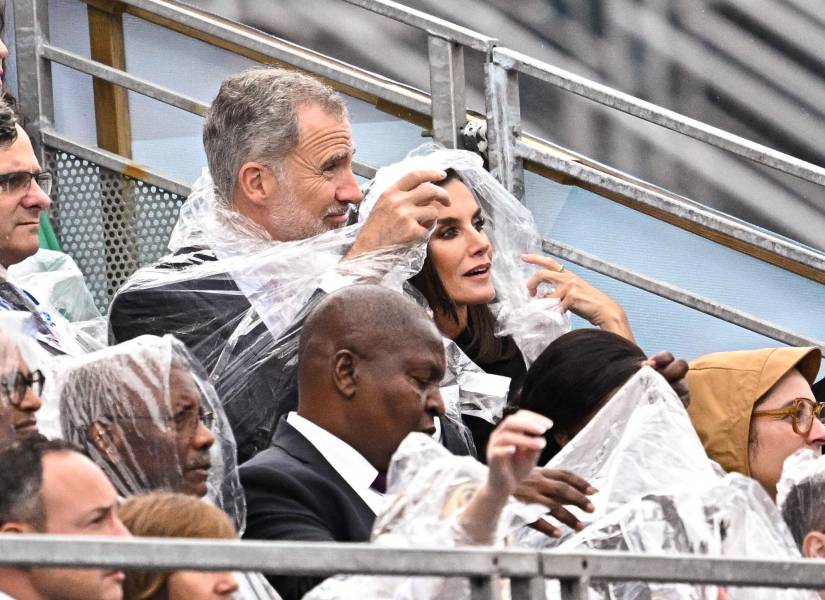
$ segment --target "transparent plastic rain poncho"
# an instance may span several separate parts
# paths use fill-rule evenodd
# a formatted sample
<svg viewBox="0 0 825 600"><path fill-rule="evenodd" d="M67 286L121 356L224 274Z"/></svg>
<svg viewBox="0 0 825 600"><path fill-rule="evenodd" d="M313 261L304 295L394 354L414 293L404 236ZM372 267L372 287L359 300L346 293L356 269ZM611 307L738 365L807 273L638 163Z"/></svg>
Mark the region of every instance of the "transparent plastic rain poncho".
<svg viewBox="0 0 825 600"><path fill-rule="evenodd" d="M553 548L560 552L579 552L585 550L620 550L658 555L681 553L715 556L781 559L801 556L775 505L758 482L736 473L726 474L707 457L683 405L665 380L647 366L629 380L573 439L546 466L570 470L591 483L598 491L591 499L595 507L595 513L575 512L586 528L578 533L555 522L564 531L561 540L554 540L531 530L523 530L517 544L537 548ZM630 582L618 584L594 584L589 597L616 600L632 600L648 598L677 598L717 600L717 588L669 584L643 584ZM730 599L815 598L810 592L727 588Z"/></svg>
<svg viewBox="0 0 825 600"><path fill-rule="evenodd" d="M33 295L40 303L55 309L70 322L79 322L100 319L101 315L96 306L92 295L78 266L70 256L62 252L40 248L34 255L8 268L8 279Z"/></svg>
<svg viewBox="0 0 825 600"><path fill-rule="evenodd" d="M38 421L41 416L40 411L41 401L37 394L36 385L26 388L21 396L17 387L18 378L32 375L39 368L31 359L31 349L27 346L34 343L15 332L12 328L4 326L5 321L0 317L0 447L37 432Z"/></svg>
<svg viewBox="0 0 825 600"><path fill-rule="evenodd" d="M19 311L24 307L31 311L27 316L28 323L22 333L36 339L52 354L66 354L77 356L106 346L106 322L96 308L81 272L72 259L64 253L41 249L36 254L0 273L0 307L9 303Z"/></svg>
<svg viewBox="0 0 825 600"><path fill-rule="evenodd" d="M809 449L800 449L785 460L781 478L777 486L777 503L792 533L797 544L800 548L807 533L811 531L825 531L825 456Z"/></svg>
<svg viewBox="0 0 825 600"><path fill-rule="evenodd" d="M472 495L486 481L487 467L469 457L455 457L426 435L412 432L402 443L394 455L388 473L388 489L382 511L378 514L372 530L371 543L391 547L405 547L450 548L471 543L460 524L460 517ZM304 596L304 600L335 600L368 598L376 600L458 600L471 598L468 581L459 578L415 577L335 576L324 581ZM539 505L525 505L512 499L504 508L498 523L492 523L495 544L507 545L513 533L539 518L548 509Z"/></svg>
<svg viewBox="0 0 825 600"><path fill-rule="evenodd" d="M207 497L229 514L241 532L244 526L245 504L237 473L235 442L217 395L200 367L182 344L171 336L144 336L78 358L56 357L55 380L45 389L44 403L59 408L59 432L43 431L48 437L60 437L77 445L102 468L122 496L163 490Z"/></svg>
<svg viewBox="0 0 825 600"><path fill-rule="evenodd" d="M273 242L262 228L217 200L210 177L205 173L194 185L171 238L170 247L175 254L162 259L160 264L137 271L119 292L109 313L115 339L127 339L139 333L171 333L183 341L203 364L223 401L244 458L268 446L277 417L295 408L297 400L296 374L298 341L303 319L324 294L354 283L376 283L401 291L403 283L422 267L425 244L391 247L342 261L358 233L359 225L345 227L303 240L288 242Z"/></svg>
<svg viewBox="0 0 825 600"><path fill-rule="evenodd" d="M536 297L530 297L526 283L538 268L520 260L523 254L542 254L541 239L531 212L511 194L484 168L481 157L469 151L444 149L432 144L425 144L410 153L405 160L380 169L373 180L359 210L359 220L364 222L382 194L403 176L415 170L454 170L473 193L486 219L486 231L493 249L492 276L497 298L490 306L496 319L497 335L511 335L520 349L528 367L550 342L571 329L569 318L560 309L558 300L543 297L546 290L541 286ZM496 422L500 419L509 384L508 378L485 373L466 356L456 344L446 339L449 373L445 383L456 385L460 395L462 412ZM426 304L418 291L407 285L407 291Z"/></svg>

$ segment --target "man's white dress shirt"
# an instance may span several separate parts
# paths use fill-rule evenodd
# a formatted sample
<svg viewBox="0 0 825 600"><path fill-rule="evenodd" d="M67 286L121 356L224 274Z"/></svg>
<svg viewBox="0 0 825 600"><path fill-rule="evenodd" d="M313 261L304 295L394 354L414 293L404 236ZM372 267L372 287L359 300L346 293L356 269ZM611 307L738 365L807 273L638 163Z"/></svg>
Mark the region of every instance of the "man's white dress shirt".
<svg viewBox="0 0 825 600"><path fill-rule="evenodd" d="M379 472L356 450L339 438L293 411L287 415L287 422L306 438L321 454L354 491L359 495L373 512L378 514L384 504L384 495L370 487L377 477Z"/></svg>

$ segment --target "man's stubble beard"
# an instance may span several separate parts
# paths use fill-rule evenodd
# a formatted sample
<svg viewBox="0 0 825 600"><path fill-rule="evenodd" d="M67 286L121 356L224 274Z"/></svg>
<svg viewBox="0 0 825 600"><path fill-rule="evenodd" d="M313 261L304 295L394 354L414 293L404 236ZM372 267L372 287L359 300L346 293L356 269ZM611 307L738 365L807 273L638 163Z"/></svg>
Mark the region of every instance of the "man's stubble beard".
<svg viewBox="0 0 825 600"><path fill-rule="evenodd" d="M275 207L270 215L270 221L274 234L273 239L277 241L294 241L306 239L325 233L338 227L331 227L325 223L323 219L311 214L302 208L292 188L288 183L282 182L281 184L285 189L286 197L282 203Z"/></svg>

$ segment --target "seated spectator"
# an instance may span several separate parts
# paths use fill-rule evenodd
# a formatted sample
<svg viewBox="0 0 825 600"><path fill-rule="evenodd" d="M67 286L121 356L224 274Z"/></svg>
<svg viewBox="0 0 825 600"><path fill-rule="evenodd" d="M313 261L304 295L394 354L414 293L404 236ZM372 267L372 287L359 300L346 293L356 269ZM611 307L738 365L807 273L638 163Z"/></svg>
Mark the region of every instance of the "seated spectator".
<svg viewBox="0 0 825 600"><path fill-rule="evenodd" d="M742 473L759 481L773 499L776 495L776 487L785 459L798 449L807 447L820 452L825 442L825 426L820 420L821 405L816 404L811 387L819 369L822 354L818 348L770 348L758 350L714 353L692 361L687 378L691 393L690 416L709 457L719 463L726 471Z"/></svg>
<svg viewBox="0 0 825 600"><path fill-rule="evenodd" d="M342 97L317 80L297 72L274 68L257 68L226 78L210 107L204 125L204 146L211 176L195 184L191 198L184 206L170 246L175 254L135 273L114 298L110 310L112 338L119 342L144 334L173 334L182 340L209 372L230 418L242 461L268 446L279 415L295 407L294 370L272 347L319 289L317 277L330 266L324 259L314 260L311 250L301 248L299 257L286 256L286 260L299 263L304 276L309 262L312 275L284 291L279 265L280 248L345 226L348 209L363 198L351 167L354 147L348 113ZM435 215L431 203L449 202L444 191L428 183L444 176L443 171L416 173L386 190L372 219L361 228L344 233L333 263L425 239Z"/></svg>
<svg viewBox="0 0 825 600"><path fill-rule="evenodd" d="M16 439L21 439L38 433L37 412L41 407L40 394L46 378L40 370L31 371L27 363L23 358L15 338L0 330L0 447Z"/></svg>
<svg viewBox="0 0 825 600"><path fill-rule="evenodd" d="M207 495L234 518L240 527L243 522L243 501L235 467L235 445L217 396L181 343L172 337L143 336L66 363L48 397L59 398L62 437L83 449L109 476L122 496L162 490L202 497Z"/></svg>
<svg viewBox="0 0 825 600"><path fill-rule="evenodd" d="M785 461L780 481L778 485L777 503L798 547L806 558L825 558L825 458L820 454L804 449L794 453ZM825 599L825 591L820 591L820 597Z"/></svg>
<svg viewBox="0 0 825 600"><path fill-rule="evenodd" d="M496 406L492 390L496 388L496 379L488 376L481 381L457 356L462 353L486 373L509 378L509 396L513 397L521 385L527 368L551 341L570 329L563 312L569 310L598 327L634 341L625 311L613 300L549 257L541 256L541 238L530 211L483 169L481 158L473 153L424 145L411 153L405 160L379 170L359 215L369 214L372 203L389 183L410 170L444 169L449 175L437 184L449 193L450 205L436 205L438 220L427 247L427 254L422 270L409 280L424 297L442 334L461 349L448 352L448 371L455 375L459 386L462 417L472 431L479 456L483 457L487 437L500 416L506 398L502 394ZM548 284L555 288L549 294L543 290Z"/></svg>
<svg viewBox="0 0 825 600"><path fill-rule="evenodd" d="M585 426L614 393L643 366L649 366L662 375L686 407L691 400L684 377L688 370L686 361L674 358L669 352L662 352L648 358L640 348L622 336L604 330L580 329L566 334L553 341L536 360L528 371L522 388L511 404L510 410L521 408L542 414L554 422L554 428L546 435L548 443L539 460L540 465L546 463Z"/></svg>
<svg viewBox="0 0 825 600"><path fill-rule="evenodd" d="M118 516L118 499L116 491L101 470L72 446L61 441L47 441L39 436L32 436L0 449L0 534L29 534L33 533L105 536L130 536ZM0 594L19 600L121 600L124 575L123 571L96 569L27 568L0 567Z"/></svg>
<svg viewBox="0 0 825 600"><path fill-rule="evenodd" d="M0 99L0 311L9 310L29 313L32 323L33 335L51 354L80 353L84 350L74 337L62 328L63 323L59 314L51 314L30 294L10 282L7 276L7 269L34 255L39 247L40 214L49 208L51 201L48 195L52 184L52 175L42 171L28 136L17 121L13 110L5 100Z"/></svg>
<svg viewBox="0 0 825 600"><path fill-rule="evenodd" d="M133 536L142 537L168 537L222 539L236 539L236 534L230 519L220 509L190 496L171 493L154 493L127 498L119 509L120 517ZM168 600L212 600L232 597L240 586L232 572L210 572L190 571L164 572L136 571L127 573L124 585L124 600L147 600L161 598Z"/></svg>
<svg viewBox="0 0 825 600"><path fill-rule="evenodd" d="M493 434L487 449L488 468L467 457L456 457L428 437L417 433L408 435L393 456L389 472L387 498L373 528L371 543L396 547L452 547L465 545L504 544L512 531L523 526L526 515L539 516L543 508L535 506L526 508L511 497L520 480L530 473L545 442L541 436L553 423L526 410L506 417ZM305 596L305 600L316 599L361 597L370 598L442 598L451 600L470 596L468 581L459 579L352 576L336 576L325 581Z"/></svg>
<svg viewBox="0 0 825 600"><path fill-rule="evenodd" d="M324 298L306 320L300 344L298 373L299 397L298 409L279 422L271 447L240 467L240 473L247 500L247 539L327 541L366 541L382 501L387 469L393 452L411 431L431 432L434 427L433 419L444 411L438 387L444 374L444 351L437 330L424 311L399 294L378 286L362 285L344 288ZM271 577L272 584L285 599L299 598L321 580L313 577Z"/></svg>

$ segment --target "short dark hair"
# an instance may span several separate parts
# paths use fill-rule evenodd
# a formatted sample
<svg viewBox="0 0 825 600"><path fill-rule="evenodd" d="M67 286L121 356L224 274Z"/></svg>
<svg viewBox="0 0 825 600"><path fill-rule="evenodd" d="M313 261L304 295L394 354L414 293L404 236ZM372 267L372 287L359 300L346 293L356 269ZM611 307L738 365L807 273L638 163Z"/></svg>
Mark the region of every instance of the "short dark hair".
<svg viewBox="0 0 825 600"><path fill-rule="evenodd" d="M639 370L646 356L637 345L614 333L599 329L586 328L570 332L554 340L540 355L527 372L520 392L512 403L515 407L530 410L550 418L554 424L547 438L548 444L539 460L545 462L554 456L560 449L551 432L571 432L583 426L590 415L599 409L613 391L620 387Z"/></svg>
<svg viewBox="0 0 825 600"><path fill-rule="evenodd" d="M76 447L61 440L50 441L41 435L36 434L10 444L0 449L0 525L13 521L25 522L42 531L45 527L46 517L41 492L43 481L43 469L42 460L48 453L70 451L78 451Z"/></svg>
<svg viewBox="0 0 825 600"><path fill-rule="evenodd" d="M518 352L518 348L511 336L495 336L496 321L488 304L479 304L467 306L467 323L466 330L470 337L470 341L466 348L466 353L475 363L489 363L512 359ZM455 303L447 292L428 253L419 272L408 280L423 295L432 310L448 316L454 321L459 321ZM459 181L467 186L479 205L478 197L470 185L466 184L455 169L446 169L447 176L436 184L442 187L452 181Z"/></svg>
<svg viewBox="0 0 825 600"><path fill-rule="evenodd" d="M17 129L17 120L14 109L5 98L0 98L0 149L5 149L12 145L16 140L18 136Z"/></svg>
<svg viewBox="0 0 825 600"><path fill-rule="evenodd" d="M816 474L797 483L789 490L781 507L783 518L788 526L800 550L806 535L812 531L825 531L825 474Z"/></svg>

